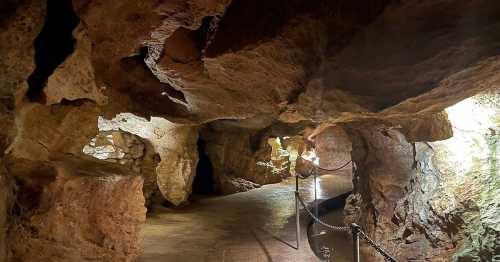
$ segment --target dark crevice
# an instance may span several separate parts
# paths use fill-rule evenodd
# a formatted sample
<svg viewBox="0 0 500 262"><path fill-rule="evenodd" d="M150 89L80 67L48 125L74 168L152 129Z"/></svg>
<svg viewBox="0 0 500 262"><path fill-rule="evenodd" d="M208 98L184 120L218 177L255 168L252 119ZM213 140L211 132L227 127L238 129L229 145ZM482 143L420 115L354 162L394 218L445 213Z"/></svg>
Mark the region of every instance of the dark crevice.
<svg viewBox="0 0 500 262"><path fill-rule="evenodd" d="M165 86L165 91L168 96L176 100L178 100L185 104L189 104L188 103L183 92L179 91L175 89L171 86L167 84Z"/></svg>
<svg viewBox="0 0 500 262"><path fill-rule="evenodd" d="M127 94L136 105L135 105L142 114L159 114L169 116L189 116L186 105L188 104L183 92L175 89L170 85L160 81L146 64L145 60L148 55L148 47L144 46L139 49L137 53L121 59L120 64L123 74L127 76L123 78L119 88L121 92Z"/></svg>
<svg viewBox="0 0 500 262"><path fill-rule="evenodd" d="M193 193L196 194L209 195L217 193L214 186L213 171L213 167L211 162L208 156L205 152L205 140L199 139L197 143L198 150L199 154L199 160L196 171L196 175L193 184Z"/></svg>
<svg viewBox="0 0 500 262"><path fill-rule="evenodd" d="M290 0L275 0L271 1L265 0L234 0L228 7L225 14L219 23L219 27L212 44L206 51L207 57L214 57L227 51L227 50L236 51L245 47L276 36L279 31L286 22L292 17L309 12L314 8L318 6L318 1Z"/></svg>
<svg viewBox="0 0 500 262"><path fill-rule="evenodd" d="M73 36L72 32L79 22L79 19L73 9L71 0L47 0L47 11L44 25L40 33L34 41L35 55L35 69L28 79L29 88L26 95L30 101L41 102L45 100L43 90L49 77L60 64L74 51L76 40Z"/></svg>
<svg viewBox="0 0 500 262"><path fill-rule="evenodd" d="M151 76L156 79L156 77L151 72L150 68L146 65L145 60L147 56L148 52L148 47L144 46L139 49L138 54L128 57L121 59L122 67L125 71L131 71L139 64L145 71L150 72ZM170 97L180 101L187 104L187 101L183 92L177 90L168 84L164 83L161 83L164 92Z"/></svg>

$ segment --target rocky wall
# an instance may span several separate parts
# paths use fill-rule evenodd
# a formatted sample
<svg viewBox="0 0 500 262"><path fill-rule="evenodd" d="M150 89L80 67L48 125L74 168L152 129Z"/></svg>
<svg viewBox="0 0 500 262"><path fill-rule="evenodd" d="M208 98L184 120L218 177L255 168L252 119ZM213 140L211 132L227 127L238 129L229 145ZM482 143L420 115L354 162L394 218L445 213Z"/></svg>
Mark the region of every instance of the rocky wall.
<svg viewBox="0 0 500 262"><path fill-rule="evenodd" d="M121 130L138 136L148 141L153 146L154 150L159 156L160 160L155 170L156 176L156 184L163 197L174 205L179 205L187 201L192 191L192 186L196 172L196 168L198 161L198 154L197 145L198 131L196 126L176 124L162 118L152 117L150 121L129 113L123 113L110 120L99 118L99 130L107 132Z"/></svg>
<svg viewBox="0 0 500 262"><path fill-rule="evenodd" d="M457 214L450 213L438 204L440 175L436 170L432 162L433 149L427 143L411 143L398 131L379 126L377 127L366 127L362 130L350 130L350 135L353 142L353 148L352 157L358 167L356 174L358 181L355 185L355 191L349 198L344 212L347 223L354 222L360 224L369 235L400 261L412 260L417 261L449 261L454 253L463 236L459 229L463 222ZM382 257L376 254L373 249L365 246L365 250L374 261L383 261Z"/></svg>
<svg viewBox="0 0 500 262"><path fill-rule="evenodd" d="M267 184L281 182L284 178L294 175L298 172L305 175L309 174L311 169L306 160L301 158L302 154L309 148L302 134L304 127L284 128L278 124L265 127L247 127L231 125L226 122L221 121L209 124L201 130L200 138L204 141L206 153L212 163L216 187L222 193L232 193L244 191Z"/></svg>
<svg viewBox="0 0 500 262"><path fill-rule="evenodd" d="M75 160L53 167L52 174L46 174L47 178L42 185L39 177L26 178L18 183L16 207L17 216L13 220L9 236L9 244L12 261L133 261L139 256L139 232L140 226L145 220L146 211L142 191L142 176L127 175L126 170L105 168L99 163L90 161L82 162Z"/></svg>
<svg viewBox="0 0 500 262"><path fill-rule="evenodd" d="M348 135L341 126L332 126L321 130L320 133L310 138L314 139L316 157L320 158L318 163L321 168L334 170L338 169L339 172L345 171L350 172L352 168L351 158L352 144ZM321 171L321 173L332 173L327 171Z"/></svg>
<svg viewBox="0 0 500 262"><path fill-rule="evenodd" d="M205 142L205 151L213 166L214 180L216 190L223 194L227 194L246 191L255 188L260 187L260 185L279 182L287 175L284 169L275 169L271 162L272 146L268 143L267 139L259 137L256 130L248 130L226 126L222 127L213 125L202 131L201 137Z"/></svg>

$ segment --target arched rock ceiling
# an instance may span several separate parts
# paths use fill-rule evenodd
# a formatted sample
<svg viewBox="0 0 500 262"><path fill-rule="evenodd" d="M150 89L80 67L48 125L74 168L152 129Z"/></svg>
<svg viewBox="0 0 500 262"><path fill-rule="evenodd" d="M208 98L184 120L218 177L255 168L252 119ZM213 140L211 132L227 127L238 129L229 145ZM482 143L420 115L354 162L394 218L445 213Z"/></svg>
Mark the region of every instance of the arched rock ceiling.
<svg viewBox="0 0 500 262"><path fill-rule="evenodd" d="M198 123L219 119L240 119L258 117L292 123L307 120L318 122L343 122L367 118L408 118L437 113L447 107L482 90L499 87L500 81L500 2L495 0L465 1L434 0L422 1L356 0L352 1L310 0L160 0L150 1L72 0L73 8L80 21L73 34L76 40L75 52L54 71L44 92L49 101L88 99L96 101L104 113L111 115L123 111L166 117L172 121ZM81 77L88 91L66 90L64 78ZM87 73L69 72L72 67L79 68L79 62ZM36 5L23 3L27 12L32 13ZM217 28L213 26L215 16L220 18ZM2 23L13 29L7 17ZM14 53L11 45L4 50ZM25 40L32 41L32 34ZM84 88L75 84L73 88Z"/></svg>

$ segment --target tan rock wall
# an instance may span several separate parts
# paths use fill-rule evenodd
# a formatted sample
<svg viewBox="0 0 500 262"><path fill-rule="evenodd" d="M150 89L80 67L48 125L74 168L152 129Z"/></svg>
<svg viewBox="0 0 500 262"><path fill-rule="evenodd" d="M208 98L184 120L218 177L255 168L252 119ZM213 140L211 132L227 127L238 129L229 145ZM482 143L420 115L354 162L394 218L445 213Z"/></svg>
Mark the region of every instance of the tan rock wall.
<svg viewBox="0 0 500 262"><path fill-rule="evenodd" d="M142 192L142 178L138 176L123 176L115 175L103 176L66 174L60 171L55 180L49 184L40 192L35 204L37 209L27 210L17 219L11 231L10 242L13 260L19 261L135 261L139 254L139 232L140 226L145 220L144 198Z"/></svg>
<svg viewBox="0 0 500 262"><path fill-rule="evenodd" d="M444 216L440 211L433 208L430 204L438 189L439 181L439 173L433 168L431 159L433 151L426 143L409 143L401 133L397 131L378 126L361 130L350 130L350 135L353 142L353 159L359 167L355 176L359 178L355 188L355 193L349 197L345 212L347 222L355 222L361 225L370 236L384 247L400 261L412 260L419 261L449 261L461 236L456 230L460 224L459 219L453 215ZM373 250L365 245L365 249L375 261L383 261L382 257L375 254Z"/></svg>
<svg viewBox="0 0 500 262"><path fill-rule="evenodd" d="M319 159L319 166L326 169L337 169L344 166L341 170L352 170L352 164L348 163L351 159L351 155L352 147L351 141L349 137L342 127L333 126L322 130L318 135L314 137L315 151L316 154Z"/></svg>
<svg viewBox="0 0 500 262"><path fill-rule="evenodd" d="M156 169L156 180L158 187L164 198L176 205L181 204L187 200L192 190L192 186L196 172L196 168L198 161L198 154L197 145L198 131L196 126L176 124L164 119L156 117L152 117L150 121L129 113L124 113L118 115L110 121L100 117L99 124L99 129L103 131L120 130L134 134L146 140L151 143L155 152L160 156L160 161Z"/></svg>
<svg viewBox="0 0 500 262"><path fill-rule="evenodd" d="M12 204L13 196L13 186L10 178L7 173L2 161L0 161L0 224L0 262L6 262L8 257L8 244L10 241L7 234L9 227L9 222L13 218L9 217Z"/></svg>

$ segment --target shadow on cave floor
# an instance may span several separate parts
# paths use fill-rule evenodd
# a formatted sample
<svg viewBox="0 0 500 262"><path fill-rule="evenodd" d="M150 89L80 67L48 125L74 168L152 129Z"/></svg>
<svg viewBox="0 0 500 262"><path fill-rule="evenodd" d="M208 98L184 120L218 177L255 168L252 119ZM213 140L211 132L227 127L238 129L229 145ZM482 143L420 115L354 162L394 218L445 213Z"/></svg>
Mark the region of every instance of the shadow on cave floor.
<svg viewBox="0 0 500 262"><path fill-rule="evenodd" d="M188 206L181 208L171 208L157 207L148 218L141 231L141 254L139 261L151 262L160 261L319 261L308 244L307 233L308 220L303 210L301 212L302 231L301 238L301 246L299 250L295 250L295 226L294 179L288 179L280 183L269 185L243 193L200 199ZM318 198L324 200L352 190L351 176L340 176L326 175L321 177ZM312 203L314 196L314 184L312 178L301 180L301 194L307 203Z"/></svg>

